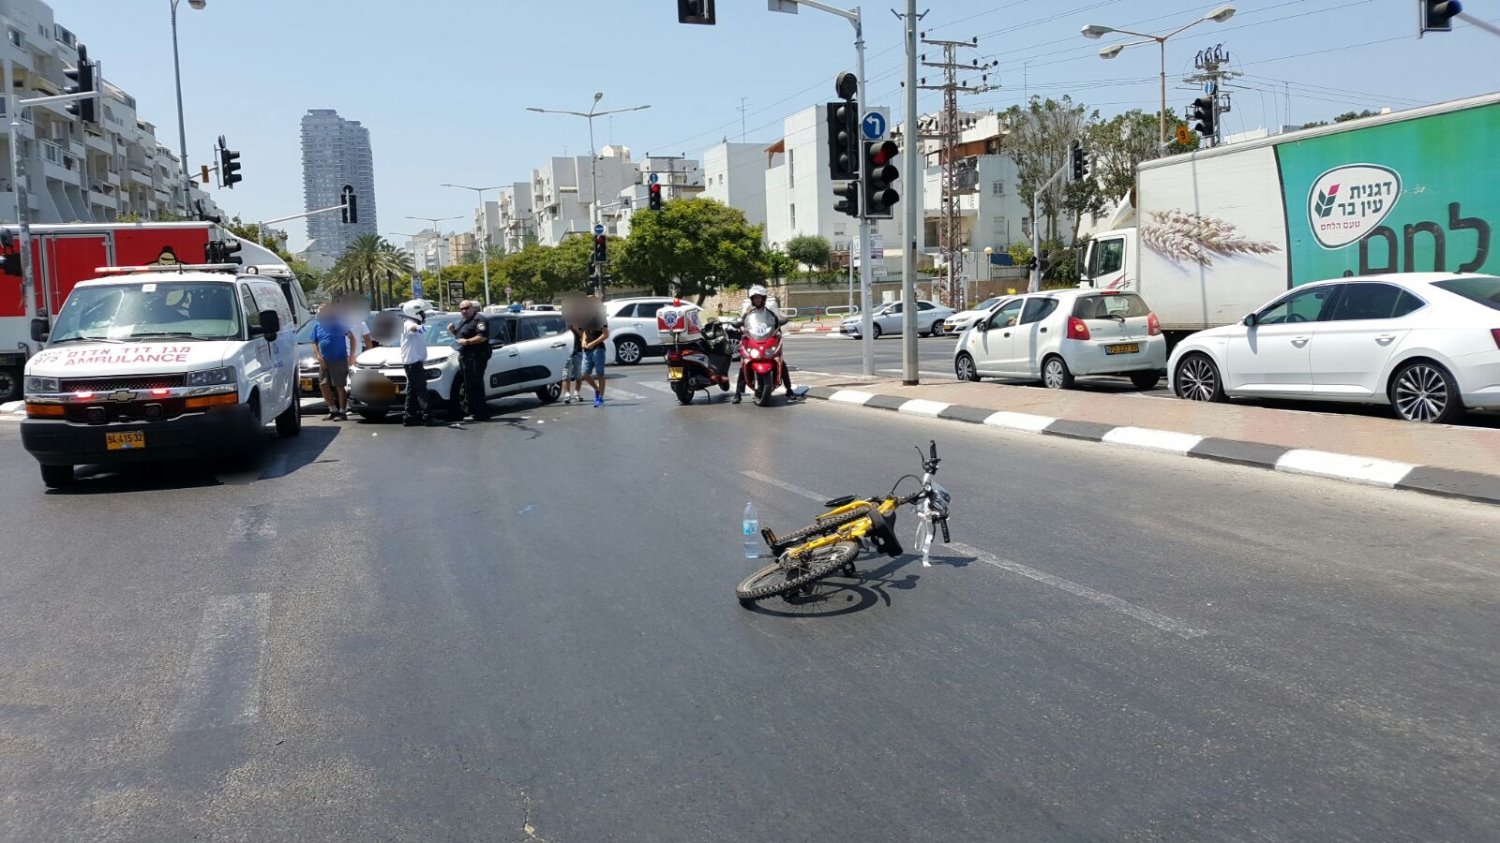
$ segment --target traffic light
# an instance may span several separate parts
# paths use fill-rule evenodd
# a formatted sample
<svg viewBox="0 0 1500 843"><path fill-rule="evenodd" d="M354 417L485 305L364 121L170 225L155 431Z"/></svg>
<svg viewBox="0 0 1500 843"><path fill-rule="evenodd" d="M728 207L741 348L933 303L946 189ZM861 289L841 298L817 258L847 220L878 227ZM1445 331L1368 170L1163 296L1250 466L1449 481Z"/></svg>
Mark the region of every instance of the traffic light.
<svg viewBox="0 0 1500 843"><path fill-rule="evenodd" d="M859 217L858 197L860 186L858 181L851 180L842 182L836 182L834 192L839 199L835 206L835 211L854 217Z"/></svg>
<svg viewBox="0 0 1500 843"><path fill-rule="evenodd" d="M662 189L660 183L651 183L648 188L648 206L650 211L662 211Z"/></svg>
<svg viewBox="0 0 1500 843"><path fill-rule="evenodd" d="M892 218L892 207L900 200L899 193L893 187L899 177L899 173L893 162L899 152L899 147L893 140L865 142L864 171L863 175L866 188L866 218Z"/></svg>
<svg viewBox="0 0 1500 843"><path fill-rule="evenodd" d="M856 168L859 145L859 121L858 104L852 101L832 102L825 104L828 135L829 169L830 179L835 182L857 178Z"/></svg>
<svg viewBox="0 0 1500 843"><path fill-rule="evenodd" d="M1456 0L1419 0L1421 18L1419 35L1435 31L1448 32L1452 31L1452 18L1456 16L1462 12L1462 4Z"/></svg>
<svg viewBox="0 0 1500 843"><path fill-rule="evenodd" d="M678 0L678 11L679 23L688 24L714 25L716 22L715 17L714 0Z"/></svg>
<svg viewBox="0 0 1500 843"><path fill-rule="evenodd" d="M341 193L341 202L342 208L341 215L343 224L358 224L357 197L352 185L345 184Z"/></svg>
<svg viewBox="0 0 1500 843"><path fill-rule="evenodd" d="M1081 141L1075 141L1071 149L1071 159L1072 177L1075 182L1083 180L1086 174L1087 168L1087 157Z"/></svg>
<svg viewBox="0 0 1500 843"><path fill-rule="evenodd" d="M1194 99L1191 107L1190 119L1196 121L1192 129L1204 138L1213 138L1216 134L1216 109L1215 98L1212 94Z"/></svg>
<svg viewBox="0 0 1500 843"><path fill-rule="evenodd" d="M77 47L76 68L64 72L70 83L63 91L67 94L92 93L95 89L95 72L93 64L89 61L86 47L81 42ZM68 103L65 108L71 114L80 118L85 123L97 123L96 105L94 96L79 101Z"/></svg>
<svg viewBox="0 0 1500 843"><path fill-rule="evenodd" d="M215 240L207 243L205 247L205 263L216 264L240 264L243 260L235 255L242 249L242 244L237 240L229 240L223 241Z"/></svg>
<svg viewBox="0 0 1500 843"><path fill-rule="evenodd" d="M210 168L206 165L201 165L200 184L206 187L210 185Z"/></svg>
<svg viewBox="0 0 1500 843"><path fill-rule="evenodd" d="M593 262L601 264L607 262L607 236L603 234L594 235L594 241L592 257Z"/></svg>
<svg viewBox="0 0 1500 843"><path fill-rule="evenodd" d="M243 181L243 177L239 173L242 165L238 161L241 153L227 148L225 138L221 135L218 139L218 146L220 163L219 167L221 186L232 189L235 184Z"/></svg>

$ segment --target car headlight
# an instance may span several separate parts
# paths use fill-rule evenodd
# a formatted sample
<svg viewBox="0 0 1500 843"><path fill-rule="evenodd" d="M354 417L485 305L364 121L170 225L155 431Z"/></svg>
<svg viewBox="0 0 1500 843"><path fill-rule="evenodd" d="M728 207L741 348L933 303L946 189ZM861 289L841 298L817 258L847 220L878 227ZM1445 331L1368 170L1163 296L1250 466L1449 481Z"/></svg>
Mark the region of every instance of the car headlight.
<svg viewBox="0 0 1500 843"><path fill-rule="evenodd" d="M223 367L214 369L202 370L188 373L186 382L189 387L194 387L230 384L235 383L235 369L231 367Z"/></svg>
<svg viewBox="0 0 1500 843"><path fill-rule="evenodd" d="M442 370L437 368L427 368L425 371L426 375L429 380L433 380L440 379L443 374Z"/></svg>
<svg viewBox="0 0 1500 843"><path fill-rule="evenodd" d="M59 378L53 377L26 376L24 383L24 390L27 394L46 393L55 393L60 391Z"/></svg>
<svg viewBox="0 0 1500 843"><path fill-rule="evenodd" d="M298 367L307 369L316 368L316 357L309 355L298 360Z"/></svg>

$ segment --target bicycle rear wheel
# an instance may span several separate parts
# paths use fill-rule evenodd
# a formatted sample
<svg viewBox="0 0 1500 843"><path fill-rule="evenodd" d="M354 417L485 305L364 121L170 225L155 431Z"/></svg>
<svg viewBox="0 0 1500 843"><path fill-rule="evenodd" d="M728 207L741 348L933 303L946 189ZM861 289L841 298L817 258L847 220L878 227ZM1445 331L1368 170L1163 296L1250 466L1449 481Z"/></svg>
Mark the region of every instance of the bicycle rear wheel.
<svg viewBox="0 0 1500 843"><path fill-rule="evenodd" d="M753 573L738 585L735 593L743 606L798 589L830 575L853 561L859 550L859 542L847 541L820 548L791 567L785 567L779 562L774 562Z"/></svg>

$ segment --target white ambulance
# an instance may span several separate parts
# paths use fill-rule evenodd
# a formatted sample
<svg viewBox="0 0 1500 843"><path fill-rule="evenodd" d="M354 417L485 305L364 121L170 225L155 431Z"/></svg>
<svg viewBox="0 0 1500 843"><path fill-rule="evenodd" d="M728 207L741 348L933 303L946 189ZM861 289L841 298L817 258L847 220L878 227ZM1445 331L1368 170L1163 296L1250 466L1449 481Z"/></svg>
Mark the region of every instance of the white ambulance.
<svg viewBox="0 0 1500 843"><path fill-rule="evenodd" d="M213 458L246 453L264 442L264 427L273 421L281 437L300 433L300 409L295 390L296 360L293 311L275 279L248 273L233 265L182 265L172 266L100 268L97 278L77 284L49 327L44 319L33 323L33 339L47 346L28 360L24 372L25 418L21 425L23 447L39 462L44 483L53 488L73 482L75 465L114 465L144 461Z"/></svg>

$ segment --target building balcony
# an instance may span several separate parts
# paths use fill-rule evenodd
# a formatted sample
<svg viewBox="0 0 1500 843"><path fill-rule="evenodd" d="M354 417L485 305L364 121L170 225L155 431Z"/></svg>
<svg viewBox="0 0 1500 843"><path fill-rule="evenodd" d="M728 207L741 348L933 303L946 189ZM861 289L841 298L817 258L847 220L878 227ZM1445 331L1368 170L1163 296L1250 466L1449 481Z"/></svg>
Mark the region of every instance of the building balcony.
<svg viewBox="0 0 1500 843"><path fill-rule="evenodd" d="M154 183L152 177L148 172L132 167L130 170L130 180L135 184L150 188Z"/></svg>
<svg viewBox="0 0 1500 843"><path fill-rule="evenodd" d="M94 205L106 208L112 210L118 210L119 202L117 198L100 192L91 192L89 195L89 202Z"/></svg>
<svg viewBox="0 0 1500 843"><path fill-rule="evenodd" d="M114 145L109 137L86 132L85 135L85 142L87 147L96 151L107 153L113 153L114 149Z"/></svg>

